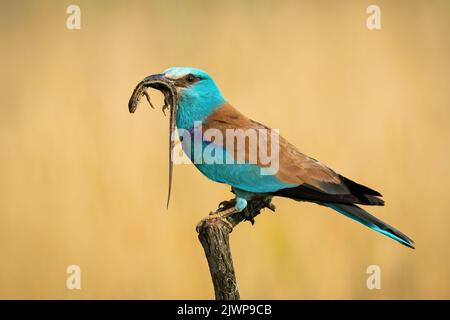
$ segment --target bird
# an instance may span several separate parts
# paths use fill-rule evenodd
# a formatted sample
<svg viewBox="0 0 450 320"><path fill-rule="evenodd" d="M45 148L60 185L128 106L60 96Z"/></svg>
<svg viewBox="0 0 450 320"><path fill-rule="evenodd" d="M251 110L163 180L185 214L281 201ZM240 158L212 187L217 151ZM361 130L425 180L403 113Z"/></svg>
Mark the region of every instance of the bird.
<svg viewBox="0 0 450 320"><path fill-rule="evenodd" d="M171 105L171 128L176 127L185 152L200 172L212 181L230 185L235 196L228 209L217 213L221 218L246 210L249 202L255 199L271 199L277 196L303 202L309 202L327 207L368 227L410 248L415 248L414 241L403 233L364 210L361 206L384 206L382 196L378 191L353 181L303 153L274 130L269 127L249 118L232 106L224 97L212 77L205 71L191 67L172 67L163 72L146 77L136 88L129 103L129 112L134 112L140 97L145 95L151 106L150 98L145 90L148 86L164 93L165 103L163 110ZM270 174L262 174L262 169L267 168L267 163L262 163L258 153L256 161L250 161L250 149L245 144L244 148L227 143L230 139L217 139L218 133L227 138L227 130L248 130L263 131L266 135L259 135L255 138L264 145L276 140L276 149L278 156L278 162L276 170ZM214 147L211 155L214 159L199 161L195 157L195 142L200 142L202 149ZM203 134L209 131L215 133L214 139ZM217 161L218 150L225 161L221 162ZM202 130L199 138L195 132L200 126ZM172 138L170 154L173 149ZM171 180L171 168L169 176Z"/></svg>

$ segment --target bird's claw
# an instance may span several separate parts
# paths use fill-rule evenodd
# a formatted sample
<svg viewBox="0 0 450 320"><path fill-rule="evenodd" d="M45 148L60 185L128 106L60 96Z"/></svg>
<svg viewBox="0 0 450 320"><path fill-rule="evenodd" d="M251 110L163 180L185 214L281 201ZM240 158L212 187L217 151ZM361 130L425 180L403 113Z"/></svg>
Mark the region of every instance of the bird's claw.
<svg viewBox="0 0 450 320"><path fill-rule="evenodd" d="M247 206L242 213L243 220L248 221L253 225L255 224L255 217L260 213L261 209L267 208L275 213L276 206L271 202L272 198L265 198L267 199L250 200ZM236 199L231 199L220 202L216 211L211 211L207 217L201 220L197 226L197 230L201 223L208 219L220 218L232 228L230 221L226 218L231 216L236 213L237 214L235 207L236 203Z"/></svg>
<svg viewBox="0 0 450 320"><path fill-rule="evenodd" d="M229 200L223 201L219 203L218 208L216 211L217 212L221 212L228 209L233 207L234 208L236 204L236 200L234 199Z"/></svg>

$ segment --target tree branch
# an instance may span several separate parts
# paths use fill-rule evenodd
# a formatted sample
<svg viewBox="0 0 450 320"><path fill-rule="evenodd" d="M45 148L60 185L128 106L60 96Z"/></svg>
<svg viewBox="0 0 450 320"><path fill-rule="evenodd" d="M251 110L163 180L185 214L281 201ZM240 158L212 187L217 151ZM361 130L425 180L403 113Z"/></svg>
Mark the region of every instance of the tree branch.
<svg viewBox="0 0 450 320"><path fill-rule="evenodd" d="M214 288L216 300L239 300L240 296L237 283L231 255L229 240L229 235L235 226L241 222L247 220L254 224L254 219L260 212L264 208L269 208L274 212L275 208L271 203L271 198L267 198L257 200L249 201L246 210L228 217L226 219L215 217L208 218L201 221L197 226L198 237L203 247L208 263ZM230 200L219 205L219 212L234 205L234 200Z"/></svg>
<svg viewBox="0 0 450 320"><path fill-rule="evenodd" d="M197 229L199 235L199 239L204 249L208 263L214 288L216 300L239 300L240 298L239 292L232 260L229 242L229 233L233 230L226 222L219 218L202 220Z"/></svg>

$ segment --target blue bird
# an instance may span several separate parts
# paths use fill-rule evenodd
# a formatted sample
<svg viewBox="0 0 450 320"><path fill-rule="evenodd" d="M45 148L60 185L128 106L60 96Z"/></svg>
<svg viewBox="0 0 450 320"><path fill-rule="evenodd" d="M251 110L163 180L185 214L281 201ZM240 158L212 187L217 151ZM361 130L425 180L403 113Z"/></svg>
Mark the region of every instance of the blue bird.
<svg viewBox="0 0 450 320"><path fill-rule="evenodd" d="M286 197L294 200L311 202L328 207L410 248L414 248L414 241L395 228L373 216L357 205L385 205L379 192L351 180L337 173L318 161L302 153L274 130L248 118L228 103L211 77L205 72L195 68L173 67L160 74L151 75L140 82L134 91L129 103L129 112L134 112L141 96L145 95L151 105L150 98L145 90L150 87L161 91L165 97L164 111L170 104L170 180L172 171L173 133L176 126L184 150L196 167L207 177L213 181L230 185L235 196L232 206L219 214L222 218L246 209L248 202L257 199L271 199L275 196ZM267 162L269 153L277 156L269 160L275 160L276 164ZM252 140L256 147L251 147Z"/></svg>

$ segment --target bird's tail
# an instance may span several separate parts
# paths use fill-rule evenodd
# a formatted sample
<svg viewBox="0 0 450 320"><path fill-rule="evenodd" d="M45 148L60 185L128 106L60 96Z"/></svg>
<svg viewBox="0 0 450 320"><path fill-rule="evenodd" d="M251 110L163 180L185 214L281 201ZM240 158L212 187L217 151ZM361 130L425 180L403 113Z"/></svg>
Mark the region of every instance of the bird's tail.
<svg viewBox="0 0 450 320"><path fill-rule="evenodd" d="M414 249L414 241L404 234L398 230L391 226L385 223L356 205L348 204L323 203L325 206L329 207L350 218L361 223L366 226L388 237L397 241L406 246Z"/></svg>

